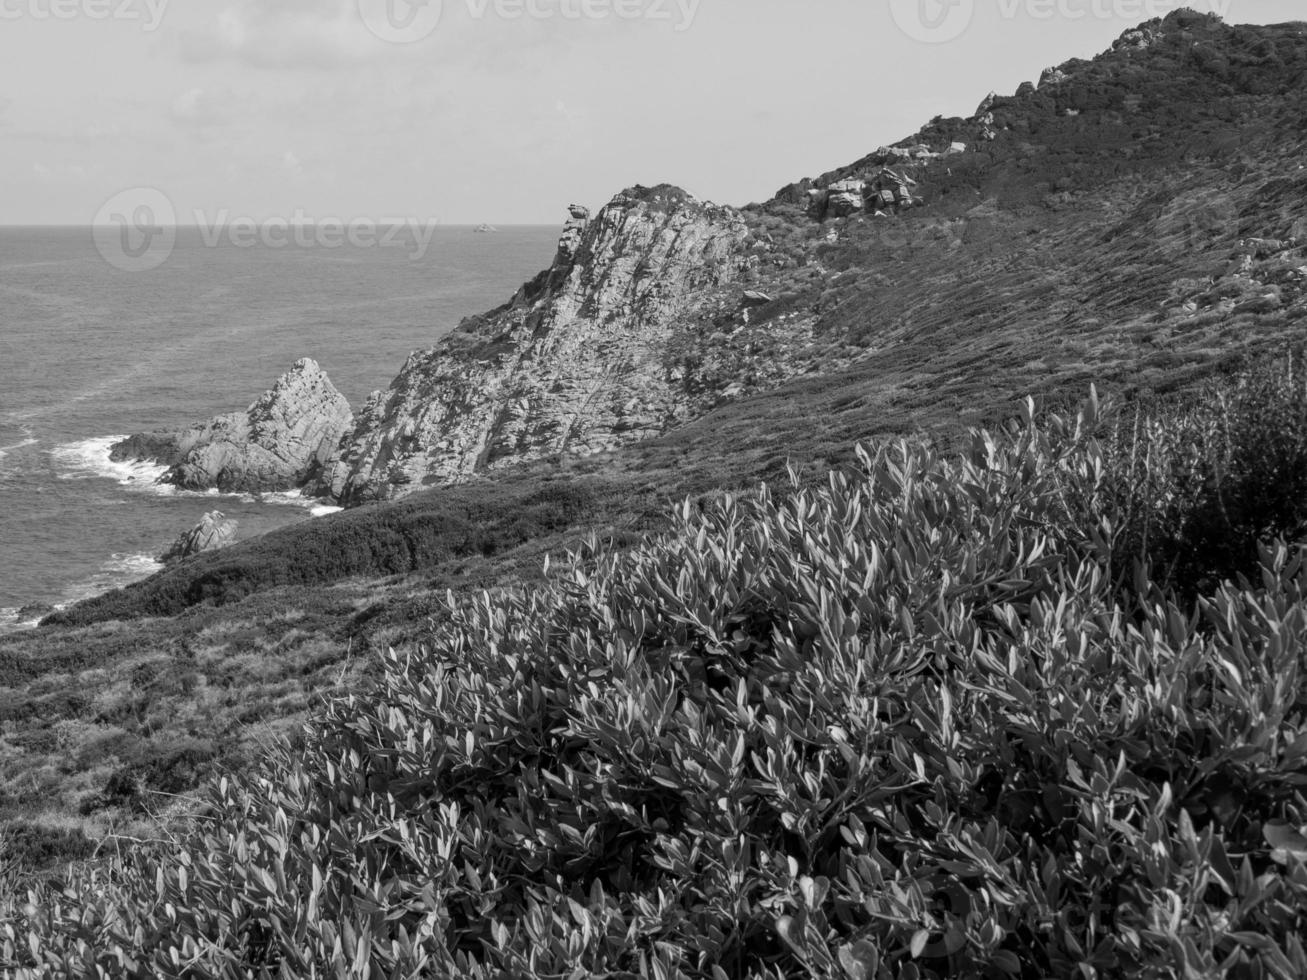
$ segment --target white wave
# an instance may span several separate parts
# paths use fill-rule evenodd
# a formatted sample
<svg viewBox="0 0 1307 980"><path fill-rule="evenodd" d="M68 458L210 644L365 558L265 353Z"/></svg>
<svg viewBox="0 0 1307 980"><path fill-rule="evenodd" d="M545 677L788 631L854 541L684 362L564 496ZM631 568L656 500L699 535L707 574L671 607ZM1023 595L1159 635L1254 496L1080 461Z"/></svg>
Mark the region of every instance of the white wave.
<svg viewBox="0 0 1307 980"><path fill-rule="evenodd" d="M103 564L99 570L88 578L69 587L55 605L56 609L62 610L77 603L147 578L164 568L153 554L138 553L134 554L115 554Z"/></svg>
<svg viewBox="0 0 1307 980"><path fill-rule="evenodd" d="M96 479L110 479L126 487L163 495L174 495L177 488L159 482L169 467L150 461L114 461L111 457L111 447L129 437L118 435L91 439L60 445L49 454L64 471L59 478L65 480Z"/></svg>
<svg viewBox="0 0 1307 980"><path fill-rule="evenodd" d="M312 517L320 517L340 512L343 508L332 505L321 499L311 497L305 494L303 490L296 490L287 492L246 495L245 500L250 503L260 503L285 506L294 506L308 509Z"/></svg>
<svg viewBox="0 0 1307 980"><path fill-rule="evenodd" d="M52 609L62 611L81 602L147 578L166 567L152 554L139 553L135 554L115 554L105 561L98 570L86 578L64 589L57 600L52 603ZM18 608L0 608L0 634L32 629L38 625L40 619L19 621Z"/></svg>
<svg viewBox="0 0 1307 980"><path fill-rule="evenodd" d="M30 621L19 621L17 608L0 608L0 633L32 629L36 626L36 622Z"/></svg>
<svg viewBox="0 0 1307 980"><path fill-rule="evenodd" d="M2 461L11 453L37 444L40 440L32 437L18 443L7 446L0 446L0 461Z"/></svg>
<svg viewBox="0 0 1307 980"><path fill-rule="evenodd" d="M17 425L5 426L7 428L16 428L22 433L23 437L20 441L12 444L0 446L0 461L4 460L8 454L18 451L36 444L40 441L35 435L31 427L18 421Z"/></svg>
<svg viewBox="0 0 1307 980"><path fill-rule="evenodd" d="M111 459L111 448L127 436L108 436L57 446L50 454L64 471L59 477L64 480L85 479L111 479L128 488L165 496L238 499L245 503L300 507L309 510L311 517L327 516L343 510L322 499L307 496L302 490L274 493L225 494L215 488L202 491L186 491L160 481L169 468L158 463L137 461L117 462Z"/></svg>

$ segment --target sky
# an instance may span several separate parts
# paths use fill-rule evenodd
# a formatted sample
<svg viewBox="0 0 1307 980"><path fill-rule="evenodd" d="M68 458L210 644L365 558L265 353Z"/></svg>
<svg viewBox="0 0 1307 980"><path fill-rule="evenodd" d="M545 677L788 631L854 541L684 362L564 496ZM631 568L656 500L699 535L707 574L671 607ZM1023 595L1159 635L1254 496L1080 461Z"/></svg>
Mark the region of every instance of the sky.
<svg viewBox="0 0 1307 980"><path fill-rule="evenodd" d="M720 203L739 205L770 197L781 185L843 165L906 136L936 114L969 116L989 91L1007 94L1051 65L1100 52L1127 28L1181 5L1177 0L0 0L0 224L93 224L111 201L146 189L170 203L181 225L245 219L561 224L571 202L599 208L626 185L668 182ZM1188 6L1219 13L1230 23L1275 23L1304 18L1303 0L1190 0Z"/></svg>

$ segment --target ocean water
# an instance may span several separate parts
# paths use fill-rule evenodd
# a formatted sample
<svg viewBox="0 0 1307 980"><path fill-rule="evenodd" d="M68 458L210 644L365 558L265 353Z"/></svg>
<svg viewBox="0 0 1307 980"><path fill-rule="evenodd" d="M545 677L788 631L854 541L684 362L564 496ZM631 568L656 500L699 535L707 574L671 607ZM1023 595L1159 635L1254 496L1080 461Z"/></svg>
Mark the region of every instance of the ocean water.
<svg viewBox="0 0 1307 980"><path fill-rule="evenodd" d="M159 568L153 557L212 509L238 520L241 539L327 512L320 503L289 495L276 498L186 493L156 484L161 468L111 464L107 453L114 440L128 434L176 427L246 407L300 357L316 358L352 405L359 407L371 390L387 387L411 351L432 345L464 317L500 305L552 259L559 230L552 227L507 227L494 234L476 234L470 228L442 227L420 259L414 247L323 247L207 244L199 230L181 229L168 260L151 271L122 271L102 259L89 228L0 228L0 631L17 628L16 609L30 603L64 605L147 576Z"/></svg>

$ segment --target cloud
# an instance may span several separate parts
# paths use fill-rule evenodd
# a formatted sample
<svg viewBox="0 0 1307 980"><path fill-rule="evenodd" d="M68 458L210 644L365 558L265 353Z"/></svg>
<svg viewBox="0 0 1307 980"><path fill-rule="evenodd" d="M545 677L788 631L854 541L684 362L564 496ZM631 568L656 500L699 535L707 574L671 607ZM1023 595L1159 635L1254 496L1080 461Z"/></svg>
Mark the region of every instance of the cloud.
<svg viewBox="0 0 1307 980"><path fill-rule="evenodd" d="M33 164L33 175L40 181L50 183L64 183L72 181L79 182L86 181L90 175L85 167L78 164L46 164L39 161Z"/></svg>
<svg viewBox="0 0 1307 980"><path fill-rule="evenodd" d="M222 8L200 28L184 31L179 36L181 58L190 62L234 61L259 69L327 69L363 62L384 53L384 48L365 27L354 0L236 0Z"/></svg>
<svg viewBox="0 0 1307 980"><path fill-rule="evenodd" d="M196 127L208 127L226 122L229 117L228 107L229 97L211 92L201 88L192 88L177 96L173 101L171 109L171 119L179 124Z"/></svg>

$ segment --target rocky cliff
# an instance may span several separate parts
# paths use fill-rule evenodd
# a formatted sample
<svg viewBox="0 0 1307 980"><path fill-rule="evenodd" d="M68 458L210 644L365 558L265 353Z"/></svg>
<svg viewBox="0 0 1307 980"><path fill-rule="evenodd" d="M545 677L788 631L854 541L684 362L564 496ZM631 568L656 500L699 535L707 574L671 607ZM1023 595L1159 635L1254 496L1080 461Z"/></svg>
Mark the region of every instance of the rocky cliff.
<svg viewBox="0 0 1307 980"><path fill-rule="evenodd" d="M119 452L167 461L173 483L225 489L304 489L347 505L390 499L526 461L598 453L657 436L719 408L802 376L918 356L923 363L993 364L999 355L993 338L1027 328L1042 358L1084 367L1114 348L1130 316L1123 297L1148 296L1136 332L1162 365L1213 349L1230 316L1287 318L1301 298L1301 250L1294 241L1264 261L1239 251L1230 282L1216 282L1240 239L1301 240L1301 192L1283 174L1300 174L1299 154L1276 162L1301 135L1307 74L1300 28L1228 29L1218 18L1182 11L1125 33L1108 53L1049 69L1008 97L990 93L969 118L936 118L916 133L827 174L787 186L768 202L739 209L712 205L669 185L629 188L596 214L573 204L553 263L501 308L468 320L433 348L413 354L388 391L373 393L354 421L324 376L301 398L297 422L257 425L258 406L179 435L136 437ZM1064 246L1077 269L1101 252L1105 269L1089 288L1082 274L1044 275ZM877 397L900 398L924 381L914 370L899 388L878 389ZM960 325L970 332L945 344L928 338ZM1023 306L1011 298L1031 294L1035 282L1044 292ZM1040 332L1057 322L1055 351ZM960 368L944 377L950 386L967 375Z"/></svg>
<svg viewBox="0 0 1307 980"><path fill-rule="evenodd" d="M161 481L191 490L217 489L226 492L275 492L296 489L316 479L354 423L350 407L316 362L304 358L244 412L223 415L178 432L165 432L134 436L112 448L113 460L155 460L170 467Z"/></svg>
<svg viewBox="0 0 1307 980"><path fill-rule="evenodd" d="M560 453L589 454L659 434L691 415L697 392L680 354L687 336L710 330L713 319L739 300L750 265L744 247L749 231L740 212L697 200L678 188L664 186L626 190L595 215L574 204L551 267L526 286L504 307L468 321L433 349L414 353L388 391L373 394L314 490L347 504L394 497L421 487L458 481L476 472Z"/></svg>

